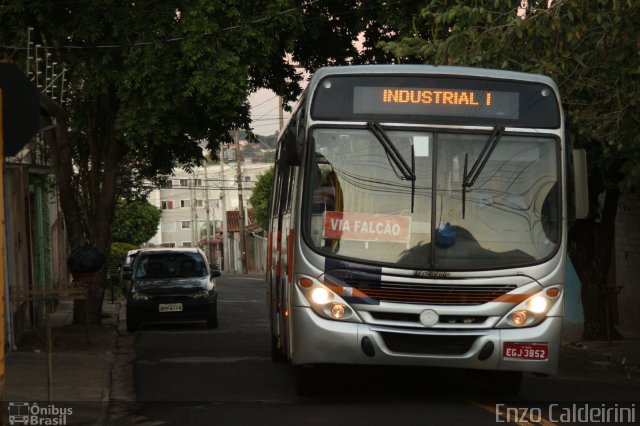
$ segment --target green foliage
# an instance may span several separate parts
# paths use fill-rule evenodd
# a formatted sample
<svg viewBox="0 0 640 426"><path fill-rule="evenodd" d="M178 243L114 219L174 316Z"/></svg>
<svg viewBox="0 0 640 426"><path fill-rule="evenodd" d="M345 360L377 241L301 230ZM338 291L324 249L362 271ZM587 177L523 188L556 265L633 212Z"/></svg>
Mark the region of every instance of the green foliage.
<svg viewBox="0 0 640 426"><path fill-rule="evenodd" d="M146 201L133 201L129 202L119 202L116 207L113 225L113 241L118 242L126 243L137 246L151 239L157 232L160 221L162 210L152 205Z"/></svg>
<svg viewBox="0 0 640 426"><path fill-rule="evenodd" d="M138 247L133 244L120 242L116 242L111 245L109 258L109 262L110 268L115 268L120 266L124 261L128 251L137 249Z"/></svg>
<svg viewBox="0 0 640 426"><path fill-rule="evenodd" d="M253 207L256 220L259 225L265 230L269 228L270 205L273 189L274 171L274 167L271 168L259 176L255 186L252 191L252 194L249 200Z"/></svg>
<svg viewBox="0 0 640 426"><path fill-rule="evenodd" d="M640 43L640 2L623 2L611 0L565 0L548 9L545 1L530 1L525 18L517 15L516 2L504 0L475 1L473 7L465 0L432 1L419 12L428 21L427 26L432 29L430 37L412 36L384 44L386 50L395 54L398 61L416 61L440 64L497 68L545 74L551 77L558 83L568 114L569 129L576 142L588 149L594 194L614 186L623 191L632 191L640 187L640 83L640 56L638 50Z"/></svg>

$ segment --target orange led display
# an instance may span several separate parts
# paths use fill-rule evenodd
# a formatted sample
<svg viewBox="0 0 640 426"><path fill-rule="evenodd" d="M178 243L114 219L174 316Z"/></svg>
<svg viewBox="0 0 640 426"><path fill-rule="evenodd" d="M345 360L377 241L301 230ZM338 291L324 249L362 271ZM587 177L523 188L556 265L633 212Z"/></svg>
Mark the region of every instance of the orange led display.
<svg viewBox="0 0 640 426"><path fill-rule="evenodd" d="M518 120L520 115L520 92L500 90L495 85L483 84L465 84L459 81L451 83L437 80L437 84L408 85L396 85L393 81L380 86L353 86L353 97L349 104L353 107L349 113L363 115L373 114L378 118L384 117L413 116L430 117L429 121L433 123L434 117L447 117L444 121L451 122L472 120L481 121L485 119ZM326 106L328 112L335 108L336 104L327 101Z"/></svg>
<svg viewBox="0 0 640 426"><path fill-rule="evenodd" d="M399 89L383 89L383 103L398 103L413 104L436 105L471 106L491 106L491 100L492 96L491 92L484 92L464 90L447 90L443 89L431 90Z"/></svg>

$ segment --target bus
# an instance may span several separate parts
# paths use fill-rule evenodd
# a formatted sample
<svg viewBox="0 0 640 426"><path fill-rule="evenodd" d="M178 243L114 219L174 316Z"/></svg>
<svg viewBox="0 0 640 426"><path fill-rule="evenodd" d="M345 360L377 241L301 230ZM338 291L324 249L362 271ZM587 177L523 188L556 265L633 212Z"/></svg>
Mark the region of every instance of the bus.
<svg viewBox="0 0 640 426"><path fill-rule="evenodd" d="M315 391L317 370L331 364L448 367L481 373L499 393L516 394L520 390L524 371L548 376L557 372L563 322L565 273L567 264L567 227L572 219L587 217L586 158L583 150L573 150L566 135L565 116L555 82L546 76L498 70L422 65L364 65L320 68L313 75L278 139L271 206L266 281L271 333L271 354L273 361L288 361L293 365L296 389L301 395Z"/></svg>

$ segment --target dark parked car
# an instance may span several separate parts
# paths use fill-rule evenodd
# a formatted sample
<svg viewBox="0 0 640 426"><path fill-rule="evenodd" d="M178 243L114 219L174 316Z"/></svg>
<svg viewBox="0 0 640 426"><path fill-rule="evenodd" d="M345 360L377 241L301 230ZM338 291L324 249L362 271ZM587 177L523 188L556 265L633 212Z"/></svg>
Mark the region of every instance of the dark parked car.
<svg viewBox="0 0 640 426"><path fill-rule="evenodd" d="M134 332L142 322L172 322L205 320L210 328L217 328L217 296L215 278L220 275L219 271L211 269L202 250L195 248L185 248L173 249L164 248L160 249L143 249L138 252L133 263L132 272L125 272L123 279L128 280L126 313L127 317L127 331Z"/></svg>

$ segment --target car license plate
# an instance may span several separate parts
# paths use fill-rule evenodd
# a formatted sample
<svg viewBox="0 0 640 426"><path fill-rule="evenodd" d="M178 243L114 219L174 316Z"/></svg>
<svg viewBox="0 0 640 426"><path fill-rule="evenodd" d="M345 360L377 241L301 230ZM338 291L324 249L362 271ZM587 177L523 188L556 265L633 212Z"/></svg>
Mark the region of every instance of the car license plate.
<svg viewBox="0 0 640 426"><path fill-rule="evenodd" d="M179 312L183 310L183 304L181 303L171 303L169 304L159 304L159 312Z"/></svg>
<svg viewBox="0 0 640 426"><path fill-rule="evenodd" d="M546 360L548 357L548 344L531 344L525 343L505 342L503 346L503 357L506 358L525 359L536 360Z"/></svg>

